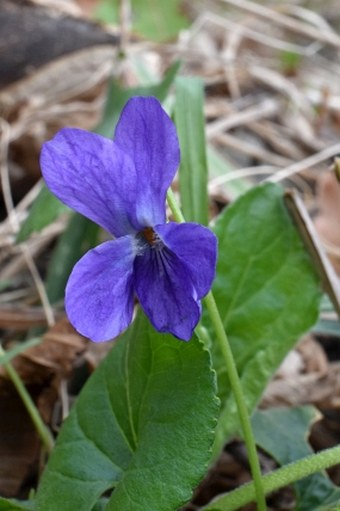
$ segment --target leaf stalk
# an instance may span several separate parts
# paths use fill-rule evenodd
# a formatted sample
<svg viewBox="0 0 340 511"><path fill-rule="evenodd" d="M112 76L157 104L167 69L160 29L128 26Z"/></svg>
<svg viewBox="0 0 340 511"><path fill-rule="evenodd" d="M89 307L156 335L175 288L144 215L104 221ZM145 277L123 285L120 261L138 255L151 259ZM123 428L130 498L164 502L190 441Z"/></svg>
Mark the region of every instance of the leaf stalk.
<svg viewBox="0 0 340 511"><path fill-rule="evenodd" d="M247 408L241 384L232 352L215 300L211 291L210 291L204 300L207 309L216 334L216 340L219 344L227 370L230 383L234 395L245 443L247 448L250 467L254 483L258 511L266 511L267 507L263 485L259 460L257 453L255 441ZM168 204L176 221L181 223L186 221L178 205L172 190L169 188L167 195Z"/></svg>

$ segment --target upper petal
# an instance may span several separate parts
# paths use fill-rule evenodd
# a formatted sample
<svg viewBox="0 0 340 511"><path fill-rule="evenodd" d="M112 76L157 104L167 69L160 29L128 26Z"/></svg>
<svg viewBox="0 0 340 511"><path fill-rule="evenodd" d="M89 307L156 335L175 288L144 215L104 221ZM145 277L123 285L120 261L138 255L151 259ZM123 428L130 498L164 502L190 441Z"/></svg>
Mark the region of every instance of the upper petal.
<svg viewBox="0 0 340 511"><path fill-rule="evenodd" d="M174 124L161 106L157 99L152 97L134 97L129 100L123 110L115 132L115 142L133 159L137 173L137 188L136 215L141 225L146 226L151 226L165 221L165 204L166 192L172 181L179 164L180 156L179 144Z"/></svg>
<svg viewBox="0 0 340 511"><path fill-rule="evenodd" d="M41 153L41 165L43 176L49 189L63 202L80 213L86 216L116 236L121 236L138 230L140 226L136 224L134 213L136 196L136 172L132 160L110 140L99 135L78 129L64 128L50 141L44 144Z"/></svg>
<svg viewBox="0 0 340 511"><path fill-rule="evenodd" d="M154 230L166 246L177 255L180 260L188 269L198 297L201 298L207 294L211 287L215 274L217 254L217 238L209 229L199 224L191 223L171 223L155 226Z"/></svg>
<svg viewBox="0 0 340 511"><path fill-rule="evenodd" d="M176 256L164 246L163 249L149 248L143 254L136 257L134 265L135 290L141 305L156 330L160 332L168 332L183 340L189 340L192 336L193 331L199 320L201 311L200 304L196 299L196 294L189 274L186 268Z"/></svg>
<svg viewBox="0 0 340 511"><path fill-rule="evenodd" d="M94 341L104 341L112 339L122 332L131 323L134 302L133 297L133 261L135 256L134 247L134 240L132 236L126 236L102 244L86 253L75 266L71 274L66 288L65 305L68 316L74 327L83 335Z"/></svg>

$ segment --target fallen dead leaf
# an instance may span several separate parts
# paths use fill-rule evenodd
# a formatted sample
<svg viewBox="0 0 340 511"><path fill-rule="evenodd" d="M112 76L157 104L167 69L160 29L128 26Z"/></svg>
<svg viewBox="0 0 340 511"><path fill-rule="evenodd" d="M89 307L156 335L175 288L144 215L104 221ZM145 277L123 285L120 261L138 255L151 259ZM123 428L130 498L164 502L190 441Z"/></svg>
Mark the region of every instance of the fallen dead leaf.
<svg viewBox="0 0 340 511"><path fill-rule="evenodd" d="M26 350L25 352L14 359L13 365L25 383L34 384L48 384L54 377L65 378L69 377L75 364L77 359L84 353L87 345L86 340L75 331L66 318L56 322L56 325L50 329L44 334L42 343ZM0 370L0 375L4 374L4 370Z"/></svg>
<svg viewBox="0 0 340 511"><path fill-rule="evenodd" d="M71 376L73 369L86 349L87 344L85 339L79 335L65 318L61 320L44 335L42 343L29 349L14 359L12 364L24 382L44 421L50 425L56 404L61 398L61 383ZM8 377L5 368L1 367L0 372L0 431L0 494L7 497L26 497L28 489L34 486L39 470L40 443L32 423L20 398Z"/></svg>
<svg viewBox="0 0 340 511"><path fill-rule="evenodd" d="M318 179L317 198L319 212L315 219L315 226L318 233L324 244L328 254L338 274L340 274L340 185L333 173L328 172L320 175Z"/></svg>

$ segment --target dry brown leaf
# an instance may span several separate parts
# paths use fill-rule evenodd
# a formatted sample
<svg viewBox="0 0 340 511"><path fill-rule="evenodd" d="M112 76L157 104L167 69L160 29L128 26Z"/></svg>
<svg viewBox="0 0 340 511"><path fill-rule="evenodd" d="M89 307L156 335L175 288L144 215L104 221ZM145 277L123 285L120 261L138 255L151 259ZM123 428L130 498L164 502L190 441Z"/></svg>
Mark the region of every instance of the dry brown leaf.
<svg viewBox="0 0 340 511"><path fill-rule="evenodd" d="M328 172L320 175L318 179L317 200L318 202L319 212L315 220L315 226L324 244L330 258L338 274L340 274L340 185L333 173Z"/></svg>
<svg viewBox="0 0 340 511"><path fill-rule="evenodd" d="M76 362L79 357L86 349L86 340L75 331L66 318L61 320L44 334L42 343L27 350L21 355L15 358L13 365L25 382L39 384L50 382L54 378L65 378L69 377Z"/></svg>
<svg viewBox="0 0 340 511"><path fill-rule="evenodd" d="M327 374L329 364L324 348L310 335L306 335L297 347L297 351L300 353L302 358L304 362L304 373L310 373Z"/></svg>
<svg viewBox="0 0 340 511"><path fill-rule="evenodd" d="M27 330L38 327L46 327L46 315L42 307L30 307L19 304L7 305L9 304L0 304L0 329Z"/></svg>
<svg viewBox="0 0 340 511"><path fill-rule="evenodd" d="M286 406L299 406L311 404L321 408L340 408L340 382L339 363L331 363L326 374L318 372L306 374L297 374L292 377L284 379L275 379L270 383L265 392L261 403L261 407Z"/></svg>
<svg viewBox="0 0 340 511"><path fill-rule="evenodd" d="M54 408L59 398L61 381L71 376L74 367L87 346L85 339L79 335L65 318L61 320L44 335L42 343L29 349L24 353L16 357L12 363L24 382L43 419L47 423L51 422ZM2 419L0 423L0 494L7 497L26 497L26 488L28 489L33 485L38 474L40 445L33 425L15 389L9 380L4 368L0 370L0 415Z"/></svg>

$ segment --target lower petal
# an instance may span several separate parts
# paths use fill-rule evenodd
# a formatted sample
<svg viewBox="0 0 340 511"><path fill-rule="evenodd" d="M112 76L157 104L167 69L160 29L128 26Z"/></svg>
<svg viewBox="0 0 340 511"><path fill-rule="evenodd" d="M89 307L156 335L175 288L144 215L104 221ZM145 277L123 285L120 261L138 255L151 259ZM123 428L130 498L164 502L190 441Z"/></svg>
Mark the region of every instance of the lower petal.
<svg viewBox="0 0 340 511"><path fill-rule="evenodd" d="M134 263L135 277L135 290L141 305L156 330L165 333L170 333L183 340L190 340L194 329L200 318L201 309L193 284L186 268L176 255L165 247L162 249L150 248L141 256L137 256Z"/></svg>
<svg viewBox="0 0 340 511"><path fill-rule="evenodd" d="M177 223L172 222L154 227L154 229L166 247L176 254L176 255L187 268L190 273L192 281L196 290L198 298L202 298L207 294L211 287L215 274L217 254L217 239L213 232L207 228L199 224L191 223Z"/></svg>
<svg viewBox="0 0 340 511"><path fill-rule="evenodd" d="M78 332L96 342L109 340L120 334L131 322L133 311L133 261L135 256L133 244L135 240L130 236L125 236L102 244L86 253L75 266L71 274L66 288L65 303L66 311L71 322Z"/></svg>

